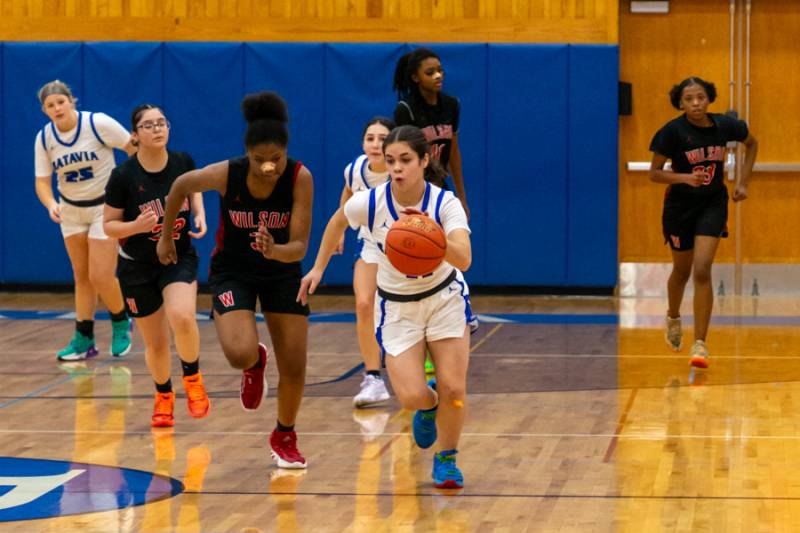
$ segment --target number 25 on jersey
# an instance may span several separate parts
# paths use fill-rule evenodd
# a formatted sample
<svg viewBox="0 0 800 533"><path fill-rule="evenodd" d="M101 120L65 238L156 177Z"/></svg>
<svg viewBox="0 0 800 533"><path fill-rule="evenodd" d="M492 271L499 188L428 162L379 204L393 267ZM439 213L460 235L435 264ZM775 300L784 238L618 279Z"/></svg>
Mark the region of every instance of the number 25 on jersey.
<svg viewBox="0 0 800 533"><path fill-rule="evenodd" d="M77 170L67 171L64 175L66 182L71 183L85 181L94 178L92 167L84 167Z"/></svg>

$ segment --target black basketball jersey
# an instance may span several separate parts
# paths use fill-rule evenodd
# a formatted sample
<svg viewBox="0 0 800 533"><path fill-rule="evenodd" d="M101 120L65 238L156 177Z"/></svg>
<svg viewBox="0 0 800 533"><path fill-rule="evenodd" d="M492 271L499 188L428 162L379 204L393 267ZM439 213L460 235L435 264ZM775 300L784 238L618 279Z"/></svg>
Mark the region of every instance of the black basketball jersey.
<svg viewBox="0 0 800 533"><path fill-rule="evenodd" d="M162 224L167 195L174 181L182 174L195 168L195 163L187 153L168 151L168 160L164 169L156 173L149 172L144 169L135 155L113 169L106 190L105 201L109 206L124 210L123 221L134 221L142 211L150 209L157 215L159 221L150 233L136 234L120 240L121 254L133 260L154 263L159 263L156 251L156 247L162 231ZM189 200L182 205L173 227L173 234L177 251L180 255L192 247L188 233L191 227Z"/></svg>
<svg viewBox="0 0 800 533"><path fill-rule="evenodd" d="M443 167L449 172L449 161L453 136L458 132L459 124L460 106L457 99L444 93L439 93L437 104L432 106L417 94L398 102L394 115L397 126L406 125L412 125L421 129L431 147L432 157L440 161Z"/></svg>
<svg viewBox="0 0 800 533"><path fill-rule="evenodd" d="M707 127L699 127L690 123L685 114L669 122L656 133L651 142L650 150L669 158L674 172L691 174L696 169L704 169L711 178L702 186L694 188L687 184L672 184L669 189L669 195L679 197L709 195L720 191L725 187L723 179L726 150L726 144L730 141L744 141L748 136L748 128L746 122L721 114L709 113L708 116L714 125Z"/></svg>
<svg viewBox="0 0 800 533"><path fill-rule="evenodd" d="M234 271L262 277L268 277L288 273L300 273L300 262L288 263L267 259L256 249L255 237L259 224L264 224L277 245L289 242L289 227L294 197L293 193L294 185L302 164L289 157L285 170L278 179L270 196L265 199L257 199L252 196L247 186L247 178L249 167L249 161L246 156L229 159L227 188L220 200L220 222L216 236L216 247L212 253L211 272L216 273Z"/></svg>

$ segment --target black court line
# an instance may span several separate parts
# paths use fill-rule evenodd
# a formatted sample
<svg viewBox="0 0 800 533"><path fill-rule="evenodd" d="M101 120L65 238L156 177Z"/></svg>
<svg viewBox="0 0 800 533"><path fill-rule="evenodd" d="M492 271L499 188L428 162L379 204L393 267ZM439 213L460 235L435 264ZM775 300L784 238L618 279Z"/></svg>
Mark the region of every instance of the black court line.
<svg viewBox="0 0 800 533"><path fill-rule="evenodd" d="M181 494L191 495L240 496L313 496L382 497L410 497L433 496L446 496L450 495L465 498L492 498L511 499L515 498L534 499L556 499L613 500L688 501L704 500L719 501L755 501L760 502L783 501L800 501L800 497L736 496L688 496L626 495L559 494L547 494L469 493L461 492L465 489L440 489L436 492L403 493L389 492L360 493L356 492L280 492L258 491L232 491L228 492L218 491L185 491Z"/></svg>

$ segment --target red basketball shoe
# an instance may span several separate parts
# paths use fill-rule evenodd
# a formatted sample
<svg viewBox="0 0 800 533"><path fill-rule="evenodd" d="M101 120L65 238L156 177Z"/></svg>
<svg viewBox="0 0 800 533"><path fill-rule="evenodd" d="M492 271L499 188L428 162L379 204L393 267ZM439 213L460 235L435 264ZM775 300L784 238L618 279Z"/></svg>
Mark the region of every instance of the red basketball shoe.
<svg viewBox="0 0 800 533"><path fill-rule="evenodd" d="M259 355L259 364L255 367L243 371L240 389L240 398L243 408L248 411L256 410L260 405L262 399L265 395L265 391L269 391L265 372L268 360L268 350L264 344L259 343L258 347Z"/></svg>
<svg viewBox="0 0 800 533"><path fill-rule="evenodd" d="M276 429L271 433L269 441L271 449L271 454L278 467L292 469L304 469L308 466L305 459L299 452L296 445L297 437L295 431L285 432L280 432Z"/></svg>

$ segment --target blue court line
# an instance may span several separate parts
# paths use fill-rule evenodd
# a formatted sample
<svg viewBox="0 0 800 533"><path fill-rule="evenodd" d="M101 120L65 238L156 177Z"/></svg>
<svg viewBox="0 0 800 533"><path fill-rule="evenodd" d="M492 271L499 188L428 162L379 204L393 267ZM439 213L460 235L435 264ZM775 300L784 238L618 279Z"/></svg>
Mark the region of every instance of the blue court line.
<svg viewBox="0 0 800 533"><path fill-rule="evenodd" d="M357 373L363 370L365 367L364 363L360 363L349 370L336 378L327 381L311 383L307 383L305 387L315 386L335 383L343 381L347 379Z"/></svg>

